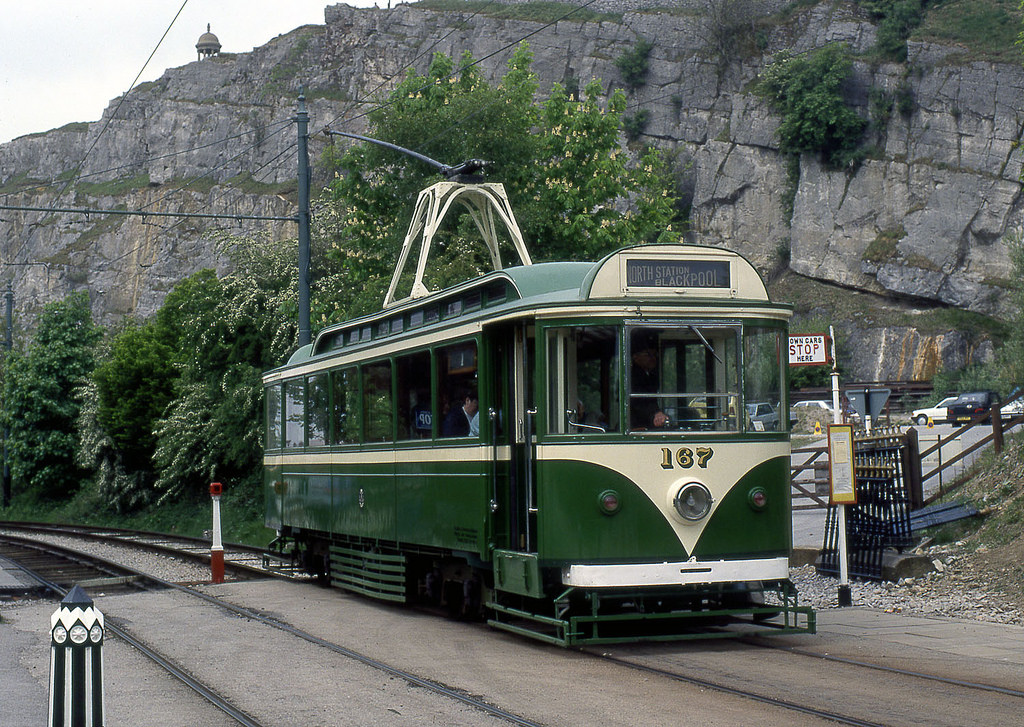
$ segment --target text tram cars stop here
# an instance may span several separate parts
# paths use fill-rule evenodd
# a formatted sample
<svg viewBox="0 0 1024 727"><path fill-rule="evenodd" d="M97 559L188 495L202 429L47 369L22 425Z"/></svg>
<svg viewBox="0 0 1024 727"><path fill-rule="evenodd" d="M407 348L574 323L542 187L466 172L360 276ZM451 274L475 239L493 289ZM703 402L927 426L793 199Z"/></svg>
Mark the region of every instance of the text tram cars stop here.
<svg viewBox="0 0 1024 727"><path fill-rule="evenodd" d="M706 635L726 622L755 624L772 631L814 631L814 612L799 604L788 574L791 529L785 347L790 307L771 303L760 276L744 258L730 251L690 245L650 245L623 249L596 263L542 263L500 269L447 290L393 303L379 313L324 329L284 366L265 375L267 525L279 531L278 546L300 557L309 570L348 590L388 600L434 604L463 617L487 617L493 626L564 645ZM751 418L749 404L772 402L782 426L773 428Z"/></svg>

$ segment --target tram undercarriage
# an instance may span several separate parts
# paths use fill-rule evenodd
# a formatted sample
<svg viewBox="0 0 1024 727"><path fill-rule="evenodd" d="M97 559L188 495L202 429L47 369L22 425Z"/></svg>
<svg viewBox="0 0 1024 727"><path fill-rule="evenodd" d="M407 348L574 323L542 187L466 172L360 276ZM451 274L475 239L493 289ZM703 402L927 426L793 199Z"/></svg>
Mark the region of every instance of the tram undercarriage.
<svg viewBox="0 0 1024 727"><path fill-rule="evenodd" d="M376 599L441 608L451 618L486 620L492 627L560 646L736 637L760 634L815 633L817 616L810 606L799 606L797 590L789 580L641 588L605 588L563 587L549 582L544 591L558 596L532 597L496 589L490 565L432 549L401 549L395 545L350 538L299 538L279 537L274 546L324 583Z"/></svg>

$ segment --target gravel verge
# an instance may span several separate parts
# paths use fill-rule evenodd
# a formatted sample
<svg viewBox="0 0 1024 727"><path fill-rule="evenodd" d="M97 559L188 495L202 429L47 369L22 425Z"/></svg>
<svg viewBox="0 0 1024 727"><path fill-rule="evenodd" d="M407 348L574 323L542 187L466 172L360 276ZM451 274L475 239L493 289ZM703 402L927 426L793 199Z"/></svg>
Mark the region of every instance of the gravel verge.
<svg viewBox="0 0 1024 727"><path fill-rule="evenodd" d="M903 613L920 616L937 616L1006 624L1024 625L1024 612L1016 602L993 585L985 572L973 567L971 555L966 550L963 542L953 545L934 547L924 551L932 560L937 570L917 578L907 578L894 582L851 580L852 605L872 608L891 613ZM819 609L838 608L838 579L817 573L812 565L790 569L791 578L799 591L800 603Z"/></svg>

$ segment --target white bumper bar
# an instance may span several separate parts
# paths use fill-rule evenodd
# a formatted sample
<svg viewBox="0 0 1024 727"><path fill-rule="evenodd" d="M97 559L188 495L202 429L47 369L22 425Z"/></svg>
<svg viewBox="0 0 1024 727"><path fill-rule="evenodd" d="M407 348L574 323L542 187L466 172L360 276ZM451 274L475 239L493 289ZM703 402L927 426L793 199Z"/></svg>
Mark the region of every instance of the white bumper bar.
<svg viewBox="0 0 1024 727"><path fill-rule="evenodd" d="M788 557L765 559L702 561L692 560L684 562L644 564L598 565L573 565L563 569L562 581L566 586L589 587L663 586L788 579Z"/></svg>

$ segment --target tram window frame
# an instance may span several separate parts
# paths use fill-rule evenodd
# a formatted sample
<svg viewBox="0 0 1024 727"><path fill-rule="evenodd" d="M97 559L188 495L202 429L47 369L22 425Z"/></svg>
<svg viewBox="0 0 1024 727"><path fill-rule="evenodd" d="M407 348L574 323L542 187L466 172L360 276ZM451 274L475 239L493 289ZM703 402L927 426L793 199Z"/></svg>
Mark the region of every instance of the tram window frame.
<svg viewBox="0 0 1024 727"><path fill-rule="evenodd" d="M283 424L283 382L276 382L265 387L265 395L266 449L271 450L278 450L283 448L284 429Z"/></svg>
<svg viewBox="0 0 1024 727"><path fill-rule="evenodd" d="M475 338L469 338L448 345L435 347L433 356L436 402L434 411L438 422L437 436L443 438L479 438L480 406L479 373L480 351L480 342ZM469 434L446 434L454 428L461 428L461 423L449 421L449 415L456 419L455 407L464 408L467 397L476 396L477 410L474 417L477 423L477 433L472 433L472 419ZM469 363L463 355L456 361L452 356L469 350L472 349L472 356Z"/></svg>
<svg viewBox="0 0 1024 727"><path fill-rule="evenodd" d="M361 440L361 397L359 383L358 366L347 366L330 370L331 405L330 426L331 443L336 446L352 444L358 444Z"/></svg>
<svg viewBox="0 0 1024 727"><path fill-rule="evenodd" d="M432 357L429 349L409 353L396 357L395 362L397 393L396 401L397 405L398 441L415 441L428 440L433 437L435 420L432 390L433 375L432 370Z"/></svg>
<svg viewBox="0 0 1024 727"><path fill-rule="evenodd" d="M362 413L363 433L362 442L367 443L394 442L394 422L393 366L390 358L369 362L360 366L360 376L362 395ZM374 397L379 395L380 399L375 402Z"/></svg>
<svg viewBox="0 0 1024 727"><path fill-rule="evenodd" d="M750 434L762 435L789 432L789 416L787 394L788 359L782 355L784 350L783 337L786 333L786 328L770 321L749 323L744 326L742 360L743 419L745 431ZM772 407L774 415L758 413L758 406L765 403Z"/></svg>
<svg viewBox="0 0 1024 727"><path fill-rule="evenodd" d="M305 438L307 447L322 447L327 445L330 425L330 382L327 370L308 375L305 380L306 394L306 429Z"/></svg>
<svg viewBox="0 0 1024 727"><path fill-rule="evenodd" d="M740 352L742 325L733 321L692 320L658 323L628 324L625 328L627 357L626 408L630 433L677 433L681 431L695 431L712 434L740 432L738 413L740 405Z"/></svg>
<svg viewBox="0 0 1024 727"><path fill-rule="evenodd" d="M553 325L544 327L546 355L547 401L547 433L554 435L575 435L598 436L604 434L622 434L621 369L621 322L595 321L586 325ZM594 340L585 341L586 331L599 334L599 338L612 345L611 352L600 352L595 356L580 355L594 349ZM592 385L593 375L587 376L583 368L596 362L599 367L596 386Z"/></svg>
<svg viewBox="0 0 1024 727"><path fill-rule="evenodd" d="M284 449L296 449L305 447L305 381L303 377L287 379L283 383L284 433Z"/></svg>

